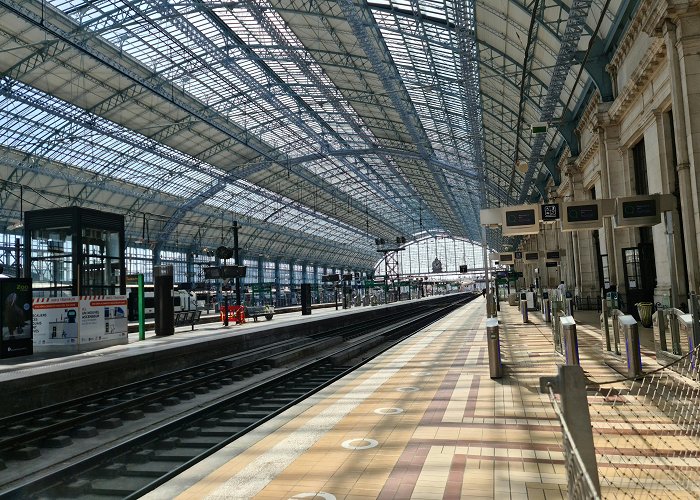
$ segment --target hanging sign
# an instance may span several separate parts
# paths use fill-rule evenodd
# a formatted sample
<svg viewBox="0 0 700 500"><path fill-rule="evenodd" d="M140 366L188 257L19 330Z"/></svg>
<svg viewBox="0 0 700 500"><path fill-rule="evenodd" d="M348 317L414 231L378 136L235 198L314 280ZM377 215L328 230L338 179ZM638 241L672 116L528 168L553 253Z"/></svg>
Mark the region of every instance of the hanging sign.
<svg viewBox="0 0 700 500"><path fill-rule="evenodd" d="M512 207L502 207L502 236L508 236L534 234L539 233L539 205L520 205Z"/></svg>
<svg viewBox="0 0 700 500"><path fill-rule="evenodd" d="M617 198L617 207L615 219L615 223L617 227L637 227L652 226L661 222L661 213L659 199L659 195L651 195L647 196L637 196L621 198Z"/></svg>
<svg viewBox="0 0 700 500"><path fill-rule="evenodd" d="M589 229L596 229L601 228L603 224L602 217L602 212L600 204L600 200L588 200L569 202L563 204L562 216L561 221L562 231L571 231Z"/></svg>

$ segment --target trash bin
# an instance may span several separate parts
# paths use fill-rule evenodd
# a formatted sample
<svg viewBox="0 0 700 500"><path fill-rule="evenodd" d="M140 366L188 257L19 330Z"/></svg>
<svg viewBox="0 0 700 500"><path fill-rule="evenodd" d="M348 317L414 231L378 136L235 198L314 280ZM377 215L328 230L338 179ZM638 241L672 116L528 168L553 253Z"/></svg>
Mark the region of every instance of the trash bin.
<svg viewBox="0 0 700 500"><path fill-rule="evenodd" d="M640 322L644 328L652 328L652 314L653 304L650 302L640 302L635 304L640 318Z"/></svg>

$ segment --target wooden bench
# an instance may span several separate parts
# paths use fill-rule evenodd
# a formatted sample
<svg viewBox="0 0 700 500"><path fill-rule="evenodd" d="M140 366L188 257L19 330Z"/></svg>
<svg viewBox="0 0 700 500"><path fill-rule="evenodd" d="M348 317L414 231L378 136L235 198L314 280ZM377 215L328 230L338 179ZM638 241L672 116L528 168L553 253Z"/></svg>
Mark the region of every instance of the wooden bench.
<svg viewBox="0 0 700 500"><path fill-rule="evenodd" d="M201 317L201 310L195 310L193 311L188 311L176 312L174 318L174 326L180 326L191 325L193 331L195 324L199 322Z"/></svg>
<svg viewBox="0 0 700 500"><path fill-rule="evenodd" d="M264 316L268 320L272 320L274 313L274 306L245 306L245 318L253 317L254 322L257 322L257 318L260 316Z"/></svg>

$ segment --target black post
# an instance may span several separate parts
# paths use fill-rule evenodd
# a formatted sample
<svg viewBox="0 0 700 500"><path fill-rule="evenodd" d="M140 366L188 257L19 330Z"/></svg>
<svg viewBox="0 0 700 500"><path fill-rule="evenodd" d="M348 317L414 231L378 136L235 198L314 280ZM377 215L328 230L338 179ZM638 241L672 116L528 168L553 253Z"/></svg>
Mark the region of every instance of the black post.
<svg viewBox="0 0 700 500"><path fill-rule="evenodd" d="M237 221L233 221L234 239L234 254L235 264L240 267L239 254L238 231L239 227ZM236 305L239 306L241 305L241 296L240 277L235 277L236 295Z"/></svg>
<svg viewBox="0 0 700 500"><path fill-rule="evenodd" d="M224 314L223 325L225 326L229 326L228 311L228 295L224 295Z"/></svg>
<svg viewBox="0 0 700 500"><path fill-rule="evenodd" d="M19 238L15 238L15 260L16 272L15 276L16 278L20 278L22 277L20 273L21 273L20 255L20 240Z"/></svg>
<svg viewBox="0 0 700 500"><path fill-rule="evenodd" d="M334 284L335 296L335 306L336 312L338 309L338 284L336 283Z"/></svg>

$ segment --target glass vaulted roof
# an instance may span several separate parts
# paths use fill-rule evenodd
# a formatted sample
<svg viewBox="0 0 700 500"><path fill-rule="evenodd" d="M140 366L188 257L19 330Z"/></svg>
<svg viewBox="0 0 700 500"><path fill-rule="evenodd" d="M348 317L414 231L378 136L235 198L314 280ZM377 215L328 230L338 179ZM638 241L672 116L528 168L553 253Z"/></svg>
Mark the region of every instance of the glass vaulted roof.
<svg viewBox="0 0 700 500"><path fill-rule="evenodd" d="M0 168L5 179L2 218L16 220L20 206L15 191L27 187L29 206L55 206L76 203L126 213L131 237L141 236L144 217L150 221L155 246L164 248L174 241L210 246L229 236L221 228L234 220L242 221L242 244L251 253L330 264L370 266L375 258L374 239L432 233L480 240L479 208L536 199L548 181L559 182L552 164L575 147L557 125L539 138L529 134L529 124L538 121L556 125L565 116L576 117L599 83L587 73L578 76L573 55L596 44L598 60L611 50L637 2L590 0L519 2L428 0L241 0L237 2L137 0L0 0ZM518 160L529 162L526 174L513 170Z"/></svg>

